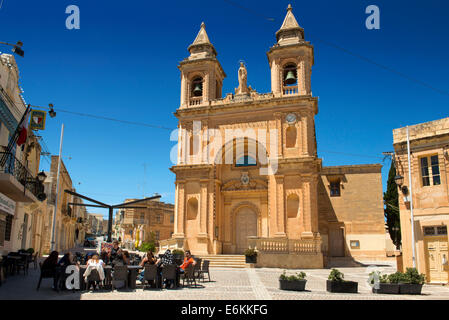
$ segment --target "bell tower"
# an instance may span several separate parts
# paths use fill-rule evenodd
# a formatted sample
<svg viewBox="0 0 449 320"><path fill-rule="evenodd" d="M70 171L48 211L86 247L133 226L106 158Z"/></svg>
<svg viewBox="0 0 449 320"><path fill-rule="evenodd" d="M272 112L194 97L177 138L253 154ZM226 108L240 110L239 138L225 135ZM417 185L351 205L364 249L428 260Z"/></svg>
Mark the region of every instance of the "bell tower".
<svg viewBox="0 0 449 320"><path fill-rule="evenodd" d="M272 92L275 96L300 95L311 95L311 69L314 63L314 59L313 46L308 42L304 40L304 29L300 27L292 12L292 8L290 4L287 9L287 13L281 27L276 33L277 43L271 48L267 54L271 71L271 84Z"/></svg>
<svg viewBox="0 0 449 320"><path fill-rule="evenodd" d="M219 62L216 57L217 53L206 32L204 21L197 36L192 44L188 48L190 56L182 61L178 67L181 72L181 95L180 108L186 108L200 106L206 104L212 100L218 99L222 97L222 90L223 80L226 76Z"/></svg>

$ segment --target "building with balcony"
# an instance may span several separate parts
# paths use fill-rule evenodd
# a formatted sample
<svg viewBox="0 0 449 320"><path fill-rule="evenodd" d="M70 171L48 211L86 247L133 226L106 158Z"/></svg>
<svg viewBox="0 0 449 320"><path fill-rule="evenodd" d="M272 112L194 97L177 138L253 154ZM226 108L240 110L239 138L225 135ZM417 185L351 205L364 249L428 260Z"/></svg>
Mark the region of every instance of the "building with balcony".
<svg viewBox="0 0 449 320"><path fill-rule="evenodd" d="M124 243L132 243L135 247L139 246L142 242L148 242L153 239L156 243L162 240L168 239L172 236L174 228L174 205L162 202L158 199L154 199L136 204L136 206L141 206L145 208L126 208L121 210L123 217L120 226L120 230L118 234ZM130 202L139 199L126 199L125 202Z"/></svg>
<svg viewBox="0 0 449 320"><path fill-rule="evenodd" d="M448 237L447 232L449 220L449 118L437 120L410 126L409 130L411 174L411 183L409 179L409 172L407 142L407 128L393 129L393 144L395 152L396 168L397 175L403 178L398 188L402 243L402 256L404 268L413 266L413 245L415 249L415 263L420 273L426 274L426 280L431 283L448 283ZM413 209L414 221L411 220L411 198L413 198ZM414 244L412 240L412 226L414 231Z"/></svg>
<svg viewBox="0 0 449 320"><path fill-rule="evenodd" d="M161 249L181 247L197 255L241 254L249 247L259 250L257 265L263 267L310 268L322 268L329 258L385 259L385 227L382 196L381 165L365 165L334 167L324 167L317 153L315 118L318 112L318 98L312 95L311 76L314 59L314 46L304 38L304 29L300 27L289 5L282 27L276 33L276 42L267 53L271 79L271 93L259 93L247 85L247 71L243 62L238 69L238 88L222 97L223 80L226 76L203 23L195 40L188 48L190 56L180 62L181 84L180 105L175 114L178 120L178 163L170 169L176 176L174 233L171 239L161 242Z"/></svg>
<svg viewBox="0 0 449 320"><path fill-rule="evenodd" d="M37 196L43 194L43 185L38 183L37 176L39 169L41 148L38 138L29 130L27 140L21 147L14 146L11 150L7 150L9 140L14 134L25 112L26 108L19 84L19 70L14 56L7 54L0 54L0 61L0 167L0 197L5 207L0 210L0 253L5 253L33 247L36 251L40 250L42 243L42 227L44 223L46 211L46 201L40 202Z"/></svg>

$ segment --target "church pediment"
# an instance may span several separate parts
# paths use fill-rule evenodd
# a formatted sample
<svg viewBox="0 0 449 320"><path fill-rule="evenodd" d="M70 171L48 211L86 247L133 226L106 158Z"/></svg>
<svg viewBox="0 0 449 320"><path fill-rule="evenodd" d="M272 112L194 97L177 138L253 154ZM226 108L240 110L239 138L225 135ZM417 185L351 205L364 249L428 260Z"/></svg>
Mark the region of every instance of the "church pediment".
<svg viewBox="0 0 449 320"><path fill-rule="evenodd" d="M243 173L241 179L235 179L228 181L222 185L221 190L224 191L232 191L253 190L267 190L268 188L268 183L263 180L250 178L247 174Z"/></svg>

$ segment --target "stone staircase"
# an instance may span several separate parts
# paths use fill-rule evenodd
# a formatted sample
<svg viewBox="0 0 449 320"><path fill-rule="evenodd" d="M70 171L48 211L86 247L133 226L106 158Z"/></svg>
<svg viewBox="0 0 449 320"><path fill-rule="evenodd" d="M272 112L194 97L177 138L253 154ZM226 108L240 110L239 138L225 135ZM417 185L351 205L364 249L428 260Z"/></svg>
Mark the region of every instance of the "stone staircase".
<svg viewBox="0 0 449 320"><path fill-rule="evenodd" d="M209 260L210 262L210 267L214 267L235 268L247 268L251 265L245 263L245 256L243 255L200 255L198 257L204 260Z"/></svg>

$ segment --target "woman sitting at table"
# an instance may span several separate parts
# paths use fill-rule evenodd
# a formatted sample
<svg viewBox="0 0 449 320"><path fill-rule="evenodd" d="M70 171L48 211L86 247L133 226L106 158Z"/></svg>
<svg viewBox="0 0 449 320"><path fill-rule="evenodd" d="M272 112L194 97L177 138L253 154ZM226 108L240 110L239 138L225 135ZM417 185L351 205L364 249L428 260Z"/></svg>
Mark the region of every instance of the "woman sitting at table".
<svg viewBox="0 0 449 320"><path fill-rule="evenodd" d="M105 277L103 268L104 264L103 260L99 259L99 258L98 254L94 254L91 259L87 262L87 266L86 270L83 275L86 283L88 282L88 277L93 269L97 270L98 273L100 278L100 281L103 281ZM86 288L89 289L89 288L90 287Z"/></svg>
<svg viewBox="0 0 449 320"><path fill-rule="evenodd" d="M128 251L124 250L123 252L122 250L122 258L124 265L130 265L130 256Z"/></svg>
<svg viewBox="0 0 449 320"><path fill-rule="evenodd" d="M53 290L59 291L58 290L58 285L57 287L58 281L58 274L57 270L58 264L58 258L59 254L58 251L52 251L48 257L46 258L41 267L41 271L42 273L47 275L48 276L53 276L54 281L53 284Z"/></svg>
<svg viewBox="0 0 449 320"><path fill-rule="evenodd" d="M157 259L154 257L153 252L149 251L148 251L146 255L142 260L139 265L139 266L144 267L149 265L153 265L156 263ZM142 281L144 277L144 271L145 270L141 271L138 277L138 281Z"/></svg>

